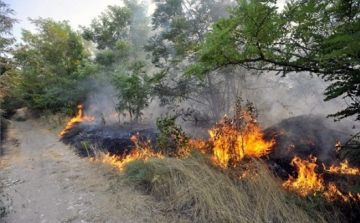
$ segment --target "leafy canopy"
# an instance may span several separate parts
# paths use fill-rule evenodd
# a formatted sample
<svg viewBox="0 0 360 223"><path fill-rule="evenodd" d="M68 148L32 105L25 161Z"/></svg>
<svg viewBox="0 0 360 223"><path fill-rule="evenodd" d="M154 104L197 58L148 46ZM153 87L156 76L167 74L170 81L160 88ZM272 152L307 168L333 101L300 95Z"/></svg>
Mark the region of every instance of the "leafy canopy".
<svg viewBox="0 0 360 223"><path fill-rule="evenodd" d="M19 97L23 98L31 108L35 109L55 111L64 110L71 111L79 103L84 100L85 94L85 87L81 85L81 81L86 77L85 73L79 71L88 56L83 46L81 37L71 29L70 25L66 22L56 22L51 19L44 19L41 18L29 20L36 26L37 33L33 33L27 30L23 30L22 35L23 43L20 43L14 53L14 56L20 65L20 69L18 77L14 79Z"/></svg>
<svg viewBox="0 0 360 223"><path fill-rule="evenodd" d="M340 119L350 116L356 115L356 119L360 121L360 0L354 0L319 0L309 0L305 1L295 0L286 3L284 10L279 11L274 0L237 0L238 5L228 10L231 14L230 18L223 18L213 25L213 30L207 34L206 40L201 47L198 63L188 68L188 74L197 75L203 74L210 70L214 70L231 65L239 65L249 69L254 69L262 71L275 71L285 75L292 72L307 72L317 74L329 83L324 93L327 101L342 96L347 102L348 106L343 110L331 115Z"/></svg>
<svg viewBox="0 0 360 223"><path fill-rule="evenodd" d="M14 61L8 58L8 57L12 50L12 45L15 41L15 39L12 35L12 32L13 26L18 20L12 17L15 13L13 9L9 8L9 5L5 4L2 0L0 0L0 75L4 74L7 70L14 68Z"/></svg>
<svg viewBox="0 0 360 223"><path fill-rule="evenodd" d="M162 74L163 78L155 89L157 95L161 101L161 105L170 108L177 107L176 103L183 100L189 100L193 103L206 108L213 117L218 117L222 106L220 101L226 101L218 97L222 86L220 78L208 75L206 80L192 77L191 78L181 75L185 66L195 60L197 51L200 43L204 40L205 34L218 19L229 14L224 8L224 5L230 4L231 0L222 1L216 0L157 0L155 12L152 17L152 26L156 34L151 37L144 49L151 54L152 63L161 70L158 74Z"/></svg>
<svg viewBox="0 0 360 223"><path fill-rule="evenodd" d="M95 61L100 65L107 66L115 65L121 63L127 63L129 59L140 57L143 45L147 40L149 28L148 23L148 19L146 15L146 7L144 4L140 4L136 1L124 1L125 7L115 6L108 6L107 10L104 12L97 18L93 20L89 27L82 27L82 35L84 39L91 41L96 44L96 48L100 51L96 51L96 57Z"/></svg>
<svg viewBox="0 0 360 223"><path fill-rule="evenodd" d="M115 109L120 112L126 111L129 112L131 121L137 122L140 118L144 109L148 107L150 96L150 85L148 81L149 78L146 73L146 63L144 62L143 46L148 36L150 30L148 17L146 14L146 5L137 1L124 0L124 6L111 6L97 18L93 20L89 27L82 27L82 36L86 39L92 41L96 46L97 50L94 62L104 78L111 82L114 87L118 101Z"/></svg>
<svg viewBox="0 0 360 223"><path fill-rule="evenodd" d="M141 62L134 62L124 71L113 75L113 83L117 91L118 103L116 107L117 111L121 112L125 110L129 112L130 120L137 122L142 115L142 111L149 106L150 94L150 77L148 77L145 71L145 64Z"/></svg>

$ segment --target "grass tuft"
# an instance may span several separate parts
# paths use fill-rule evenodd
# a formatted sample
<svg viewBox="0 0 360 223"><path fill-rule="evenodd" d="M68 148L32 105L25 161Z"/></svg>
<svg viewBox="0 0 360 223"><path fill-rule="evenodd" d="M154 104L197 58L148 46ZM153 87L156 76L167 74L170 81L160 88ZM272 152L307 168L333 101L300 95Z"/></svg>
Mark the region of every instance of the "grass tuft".
<svg viewBox="0 0 360 223"><path fill-rule="evenodd" d="M161 209L165 214L176 215L180 218L186 217L193 222L296 222L326 222L327 219L321 214L315 211L309 213L296 204L295 200L289 198L288 194L284 191L277 179L272 175L261 161L253 159L250 160L252 167L251 175L241 179L234 178L233 175L229 175L220 170L210 166L207 160L202 156L194 156L184 159L167 158L161 159L137 160L127 164L125 173L128 180L140 190L147 194L151 195L158 201L163 204ZM337 222L337 219L332 219L332 222Z"/></svg>

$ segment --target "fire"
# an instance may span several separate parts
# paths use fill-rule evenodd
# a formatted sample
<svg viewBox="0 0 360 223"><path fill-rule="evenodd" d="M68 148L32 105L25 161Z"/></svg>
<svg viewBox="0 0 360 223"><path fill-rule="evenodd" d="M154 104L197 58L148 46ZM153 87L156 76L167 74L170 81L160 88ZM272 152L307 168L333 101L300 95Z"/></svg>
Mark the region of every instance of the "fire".
<svg viewBox="0 0 360 223"><path fill-rule="evenodd" d="M129 154L121 156L116 155L112 155L109 153L102 157L98 158L101 162L109 164L112 166L116 167L121 172L125 170L125 166L129 163L138 159L141 159L146 160L150 158L157 158L162 159L164 156L158 153L155 153L151 147L148 142L147 142L140 144L140 140L139 140L138 136L134 135L130 137L132 138L131 139L135 144L136 148L131 150Z"/></svg>
<svg viewBox="0 0 360 223"><path fill-rule="evenodd" d="M335 166L334 164L327 169L326 169L325 165L324 168L325 170L332 173L343 174L356 175L360 175L360 170L357 168L353 168L349 167L349 164L347 160L343 161L345 162L340 163L340 168L339 166Z"/></svg>
<svg viewBox="0 0 360 223"><path fill-rule="evenodd" d="M214 147L213 149L215 158L220 164L221 166L226 167L229 165L233 165L235 162L239 161L246 155L256 157L260 157L269 153L269 148L275 144L275 140L265 141L263 138L264 134L261 127L257 125L257 123L252 118L246 111L242 111L242 122L240 128L238 123L237 124L235 119L231 119L226 116L211 130L209 130L210 138L210 142L212 142Z"/></svg>
<svg viewBox="0 0 360 223"><path fill-rule="evenodd" d="M300 159L299 157L295 156L290 165L296 166L298 172L298 176L296 179L291 176L289 178L286 182L283 183L283 187L296 192L303 196L309 195L310 194L314 194L315 192L324 190L324 181L321 175L317 174L315 171L317 158L311 156L309 157L310 161Z"/></svg>
<svg viewBox="0 0 360 223"><path fill-rule="evenodd" d="M301 160L300 158L295 156L290 165L296 166L298 172L298 176L296 179L291 176L289 178L286 182L284 182L282 186L303 196L314 194L319 191L324 191L323 196L328 200L332 201L337 200L341 200L345 202L354 201L360 201L360 193L344 192L338 188L334 182L330 182L325 185L322 175L315 172L317 158L311 156L309 157L310 161L305 160ZM358 174L358 169L348 167L348 162L341 163L341 167L332 166L326 171L332 172L338 174ZM323 163L323 165L325 170L327 169Z"/></svg>
<svg viewBox="0 0 360 223"><path fill-rule="evenodd" d="M120 172L121 171L124 171L124 168L126 164L139 158L139 154L138 154L137 150L132 150L129 155L127 155L124 157L119 156L115 155L110 155L112 154L108 153L103 157L99 160L101 160L101 162L109 164L118 168Z"/></svg>
<svg viewBox="0 0 360 223"><path fill-rule="evenodd" d="M71 129L77 124L75 123L80 123L86 121L90 122L95 120L95 118L90 116L83 116L83 110L82 112L83 106L84 105L80 105L82 104L78 105L78 114L69 121L66 126L61 132L59 135L60 139L61 138Z"/></svg>
<svg viewBox="0 0 360 223"><path fill-rule="evenodd" d="M333 182L331 182L328 184L328 188L324 195L328 200L335 200L339 198L346 202L350 201L349 200L349 198L344 195L336 186Z"/></svg>
<svg viewBox="0 0 360 223"><path fill-rule="evenodd" d="M354 193L350 192L346 193L342 192L336 187L334 183L329 183L328 187L328 191L324 194L327 199L332 200L339 199L339 198L346 202L351 201L360 201L360 193ZM360 175L360 169L356 168L349 167L349 164L347 160L343 161L345 162L340 163L340 167L335 165L334 164L327 169L325 165L323 163L324 170L331 173L338 174L344 174L349 176L347 176L348 182L352 177L350 176Z"/></svg>
<svg viewBox="0 0 360 223"><path fill-rule="evenodd" d="M336 187L335 183L331 182L328 184L328 188L324 195L327 199L332 201L337 200L341 200L345 202L354 201L360 201L360 193L358 193L346 192L348 193L342 192Z"/></svg>

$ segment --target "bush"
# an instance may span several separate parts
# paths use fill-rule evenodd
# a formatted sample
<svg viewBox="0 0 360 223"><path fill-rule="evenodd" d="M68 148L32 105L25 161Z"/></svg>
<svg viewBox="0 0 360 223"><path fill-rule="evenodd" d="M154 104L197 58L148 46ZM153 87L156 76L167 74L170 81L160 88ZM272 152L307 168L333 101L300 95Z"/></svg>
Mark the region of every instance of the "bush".
<svg viewBox="0 0 360 223"><path fill-rule="evenodd" d="M157 138L156 143L156 148L164 154L175 157L181 157L181 149L186 147L186 143L187 144L189 140L189 136L188 136L182 131L182 127L180 125L176 125L176 116L167 115L164 117L161 115L158 119L157 117L156 123L157 127L160 132L160 133Z"/></svg>

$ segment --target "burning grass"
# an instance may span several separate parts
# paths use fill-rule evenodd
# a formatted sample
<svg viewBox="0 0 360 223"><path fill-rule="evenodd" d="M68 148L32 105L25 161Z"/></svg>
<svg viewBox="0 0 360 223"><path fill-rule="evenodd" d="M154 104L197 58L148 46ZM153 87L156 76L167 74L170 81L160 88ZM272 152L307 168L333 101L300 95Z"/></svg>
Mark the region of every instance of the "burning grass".
<svg viewBox="0 0 360 223"><path fill-rule="evenodd" d="M248 111L242 110L240 118L236 116L233 118L225 117L209 131L210 137L209 141L213 144L214 157L222 167L234 166L238 162L246 155L254 157L260 157L269 153L271 147L274 143L274 139L269 141L264 140L264 135L261 128Z"/></svg>
<svg viewBox="0 0 360 223"><path fill-rule="evenodd" d="M78 114L69 121L66 126L61 132L59 135L60 139L61 138L70 130L75 127L76 124L79 123L86 121L90 122L95 120L95 118L90 116L83 115L83 105L79 104L81 105L78 105Z"/></svg>
<svg viewBox="0 0 360 223"><path fill-rule="evenodd" d="M183 159L166 158L162 159L149 159L148 161L138 160L127 164L125 172L128 180L145 193L152 195L156 199L163 203L162 210L165 213L174 213L180 216L186 216L193 222L326 222L325 217L315 211L311 215L305 211L300 209L293 201L288 199L286 192L281 188L280 184L267 169L263 163L255 159L251 159L252 170L257 173L241 179L235 178L231 175L227 174L222 170L210 166L208 161L201 154ZM339 219L332 219L336 223Z"/></svg>
<svg viewBox="0 0 360 223"><path fill-rule="evenodd" d="M295 192L303 196L310 194L315 194L315 192L324 190L324 181L321 175L320 175L315 172L316 164L316 157L309 156L310 161L301 159L295 156L295 157L290 164L297 167L297 174L298 174L297 178L290 176L288 180L281 185L286 188Z"/></svg>
<svg viewBox="0 0 360 223"><path fill-rule="evenodd" d="M120 172L124 171L127 164L136 160L147 160L151 158L157 158L162 159L164 156L158 153L153 152L152 150L148 149L144 148L146 149L137 150L135 149L131 150L129 154L125 155L125 154L122 156L112 155L109 153L104 154L100 152L94 160L98 160L104 163L110 164L111 165L117 167Z"/></svg>
<svg viewBox="0 0 360 223"><path fill-rule="evenodd" d="M292 159L291 164L297 173L290 175L288 180L282 183L267 170L268 166L255 158L270 156L276 145L274 138L265 140L264 133L256 120L257 114L252 104L248 102L244 109L239 100L232 118L226 116L209 131L210 135L209 140L193 139L186 140L186 144L173 142L183 134L179 131L167 134L162 145L168 145L169 139L175 147L168 146L164 149L153 148L150 141L139 140L139 134L131 136L134 147L130 150L122 148L123 153L119 154L109 153L96 156L97 160L111 165L126 173L127 180L133 184L142 191L153 196L157 201L161 202L161 211L166 214L175 215L177 219L184 217L194 222L340 222L340 213L349 214L343 207L351 207L351 210L359 211L360 192L352 187L359 187L359 169L350 167L347 162L327 168L324 164L322 170L316 157L310 156L308 160L303 160L297 156ZM311 140L303 141L300 136L300 143L315 147ZM78 116L73 123L83 120L80 106ZM70 134L69 130L75 126L68 124L64 134ZM324 178L326 174L339 179L337 181ZM355 214L347 219L353 220L359 217ZM290 197L286 190L295 195ZM333 200L337 206L332 205ZM286 174L291 174L289 169Z"/></svg>
<svg viewBox="0 0 360 223"><path fill-rule="evenodd" d="M291 165L296 166L297 170L297 178L290 176L288 180L282 184L284 188L302 196L315 196L318 194L322 194L324 198L330 201L341 201L346 203L350 202L354 203L358 203L360 200L360 192L351 192L351 187L359 187L359 168L350 168L347 161L342 162L339 166L332 165L328 170L324 164L321 164L326 172L333 174L338 178L342 178L342 181L336 180L336 182L331 181L325 182L323 175L318 173L315 171L318 167L317 162L316 164L317 158L315 157L309 156L309 160L303 160L298 157L296 157L292 160ZM336 186L340 184L340 187ZM346 176L345 178L342 176Z"/></svg>
<svg viewBox="0 0 360 223"><path fill-rule="evenodd" d="M328 170L325 165L323 165L325 170L332 173L343 174L356 175L360 175L360 171L359 168L354 167L350 167L349 164L348 160L344 160L346 161L340 163L340 166L332 165L331 165Z"/></svg>

